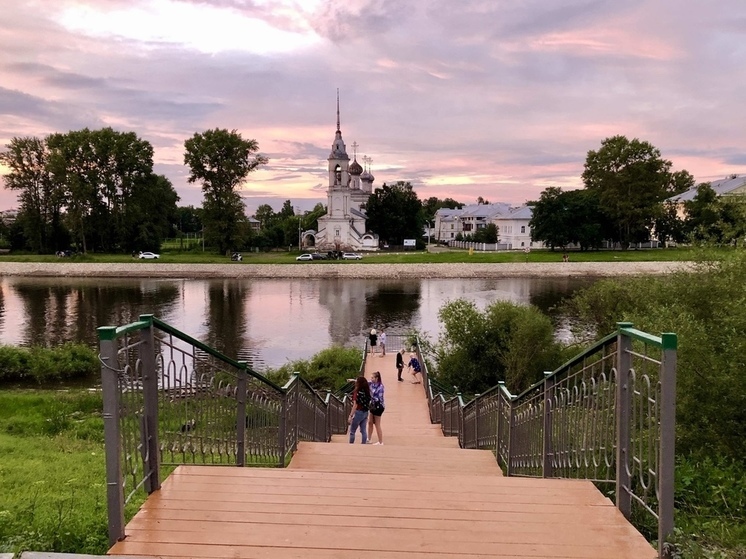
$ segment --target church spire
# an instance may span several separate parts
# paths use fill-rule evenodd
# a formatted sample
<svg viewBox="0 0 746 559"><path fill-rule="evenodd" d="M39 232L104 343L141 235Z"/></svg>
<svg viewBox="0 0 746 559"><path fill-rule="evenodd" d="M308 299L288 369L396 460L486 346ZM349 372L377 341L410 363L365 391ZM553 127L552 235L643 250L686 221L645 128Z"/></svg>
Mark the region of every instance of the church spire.
<svg viewBox="0 0 746 559"><path fill-rule="evenodd" d="M339 105L339 90L337 87L337 117L336 128L337 132L340 132L340 110Z"/></svg>

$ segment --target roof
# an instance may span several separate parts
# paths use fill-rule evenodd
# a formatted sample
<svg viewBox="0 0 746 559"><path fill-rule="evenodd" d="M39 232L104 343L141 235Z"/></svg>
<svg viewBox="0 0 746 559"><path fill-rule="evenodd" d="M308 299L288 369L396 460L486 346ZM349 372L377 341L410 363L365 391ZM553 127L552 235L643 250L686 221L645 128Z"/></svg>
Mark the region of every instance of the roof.
<svg viewBox="0 0 746 559"><path fill-rule="evenodd" d="M709 182L712 188L718 196L728 195L738 189L746 187L746 175L731 175L725 179ZM704 183L701 183L680 194L667 199L674 202L685 202L693 200L696 196L698 191L698 187Z"/></svg>

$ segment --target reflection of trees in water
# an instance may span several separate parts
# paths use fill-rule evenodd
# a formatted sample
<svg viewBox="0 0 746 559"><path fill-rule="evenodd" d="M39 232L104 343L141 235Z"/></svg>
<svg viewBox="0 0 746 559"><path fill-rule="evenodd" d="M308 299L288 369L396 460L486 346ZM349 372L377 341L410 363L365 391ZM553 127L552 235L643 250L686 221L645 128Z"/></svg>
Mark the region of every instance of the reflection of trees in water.
<svg viewBox="0 0 746 559"><path fill-rule="evenodd" d="M206 323L207 329L205 343L233 359L243 359L242 355L243 343L247 328L245 307L246 299L250 291L248 282L235 280L211 280L207 286L208 298L208 307L206 311Z"/></svg>
<svg viewBox="0 0 746 559"><path fill-rule="evenodd" d="M103 280L63 280L57 278L48 280L27 280L13 285L13 289L23 303L25 310L25 319L22 343L29 345L41 345L52 346L71 341L88 343L95 346L98 342L96 330L99 326L111 325L119 326L137 320L141 314L163 315L179 297L179 286L172 282L140 281L124 284L118 279L116 283Z"/></svg>
<svg viewBox="0 0 746 559"><path fill-rule="evenodd" d="M363 333L367 332L367 328L392 329L402 333L411 326L413 318L420 308L421 290L421 280L409 280L407 281L383 281L370 285L366 293L365 320L363 327Z"/></svg>
<svg viewBox="0 0 746 559"><path fill-rule="evenodd" d="M592 284L594 279L588 279L568 278L554 278L545 281L539 280L530 293L529 301L533 305L537 307L545 314L551 318L555 325L566 318L563 313L562 303L572 297L574 293Z"/></svg>
<svg viewBox="0 0 746 559"><path fill-rule="evenodd" d="M5 319L6 313L4 296L6 295L4 291L6 287L0 279L0 332L2 332L4 328L5 324Z"/></svg>

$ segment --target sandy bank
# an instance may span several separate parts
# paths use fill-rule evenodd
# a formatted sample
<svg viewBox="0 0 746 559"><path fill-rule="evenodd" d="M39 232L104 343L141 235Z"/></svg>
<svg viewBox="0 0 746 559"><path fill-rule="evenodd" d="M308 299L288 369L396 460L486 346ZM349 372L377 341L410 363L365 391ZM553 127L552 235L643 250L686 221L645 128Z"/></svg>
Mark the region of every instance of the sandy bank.
<svg viewBox="0 0 746 559"><path fill-rule="evenodd" d="M138 262L117 264L85 263L31 263L1 262L0 267L0 276L72 277L173 278L453 278L554 277L607 277L631 275L666 274L686 267L686 263L678 262L586 262L466 264L455 263L441 264L364 264L348 263L248 264L242 263L220 264L167 264Z"/></svg>

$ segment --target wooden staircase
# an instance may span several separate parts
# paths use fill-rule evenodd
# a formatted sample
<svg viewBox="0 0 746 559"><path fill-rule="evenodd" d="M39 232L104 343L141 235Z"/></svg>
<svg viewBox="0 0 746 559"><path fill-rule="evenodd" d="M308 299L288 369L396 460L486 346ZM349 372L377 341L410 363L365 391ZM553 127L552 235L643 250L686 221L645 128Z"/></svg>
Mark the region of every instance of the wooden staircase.
<svg viewBox="0 0 746 559"><path fill-rule="evenodd" d="M127 527L127 538L110 549L110 555L206 558L295 558L421 559L552 558L655 558L658 554L591 482L503 477L491 452L459 449L456 439L443 437L438 426L430 425L423 386L397 381L393 356L369 358L366 373L380 370L386 389L386 410L383 416L384 445L349 445L347 435L335 436L332 443L301 443L288 468L275 469L180 466L164 483L161 490L151 495Z"/></svg>

